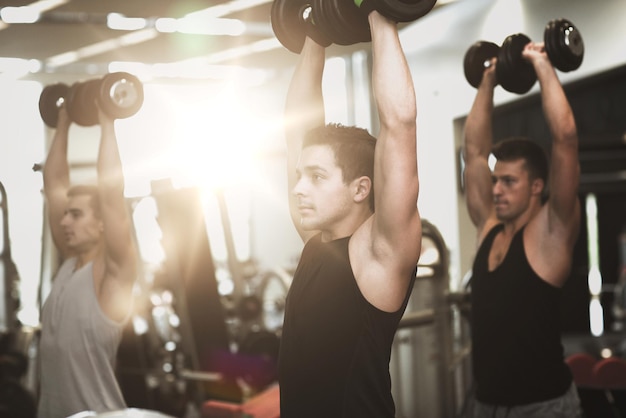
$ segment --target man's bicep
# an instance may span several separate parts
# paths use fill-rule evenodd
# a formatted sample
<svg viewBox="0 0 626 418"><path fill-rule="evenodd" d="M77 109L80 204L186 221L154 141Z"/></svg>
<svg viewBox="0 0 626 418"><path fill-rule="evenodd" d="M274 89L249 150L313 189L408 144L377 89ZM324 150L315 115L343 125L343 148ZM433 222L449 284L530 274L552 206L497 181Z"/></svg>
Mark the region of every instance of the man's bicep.
<svg viewBox="0 0 626 418"><path fill-rule="evenodd" d="M107 199L102 205L102 216L104 225L104 229L103 233L108 256L115 262L121 264L128 262L135 262L134 229L130 212L123 197Z"/></svg>
<svg viewBox="0 0 626 418"><path fill-rule="evenodd" d="M376 146L374 184L375 208L375 230L384 235L393 242L399 237L403 237L412 232L409 228L418 215L417 204L419 189L416 142L415 130L409 130L398 133L381 130Z"/></svg>
<svg viewBox="0 0 626 418"><path fill-rule="evenodd" d="M575 213L578 203L578 194L580 171L580 167L578 159L578 153L574 146L560 145L562 146L553 146L549 177L550 181L549 191L550 197L547 204L552 208L551 213L555 213L560 217L567 219Z"/></svg>

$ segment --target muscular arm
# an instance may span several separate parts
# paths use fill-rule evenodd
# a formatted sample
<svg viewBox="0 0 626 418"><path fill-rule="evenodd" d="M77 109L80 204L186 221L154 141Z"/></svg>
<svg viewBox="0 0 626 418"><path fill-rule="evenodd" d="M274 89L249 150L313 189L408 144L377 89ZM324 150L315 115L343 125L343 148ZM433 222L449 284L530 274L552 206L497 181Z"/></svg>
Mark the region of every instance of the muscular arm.
<svg viewBox="0 0 626 418"><path fill-rule="evenodd" d="M527 255L533 267L542 278L556 286L562 286L567 278L571 267L572 250L575 244L580 225L580 205L578 199L578 188L580 171L578 157L578 137L573 113L555 71L546 54L542 43L529 43L524 50L522 55L532 63L540 83L543 111L552 136L552 143L549 178L549 187L550 197L538 215L530 222L525 238Z"/></svg>
<svg viewBox="0 0 626 418"><path fill-rule="evenodd" d="M399 40L396 24L374 11L368 15L372 32L373 68L372 79L374 96L380 120L380 130L375 151L374 174L375 211L372 224L372 255L384 266L391 277L407 275L415 266L420 253L421 243L421 222L417 206L419 185L417 168L416 121L417 113L415 91L410 71Z"/></svg>
<svg viewBox="0 0 626 418"><path fill-rule="evenodd" d="M562 87L541 43L530 43L524 48L523 56L533 64L541 89L541 99L544 113L552 138L552 149L550 162L549 185L550 197L539 213L528 225L524 238L527 257L533 268L544 280L553 285L559 287L563 285L569 274L572 261L572 251L577 238L580 225L580 205L578 199L578 180L579 176L578 151L578 136L573 114Z"/></svg>
<svg viewBox="0 0 626 418"><path fill-rule="evenodd" d="M103 231L106 251L104 271L104 275L99 294L100 303L105 312L113 319L120 320L127 314L132 288L137 275L137 253L133 236L131 218L124 197L124 180L114 127L114 121L100 111L99 115L101 134L97 165L98 177L98 186L100 195L102 216L104 227Z"/></svg>
<svg viewBox="0 0 626 418"><path fill-rule="evenodd" d="M71 122L64 107L59 110L58 121L51 145L43 169L44 193L46 199L48 216L53 242L58 250L64 258L69 256L61 225L61 221L64 215L67 203L67 193L70 185L69 176L69 167L67 159L68 139L69 129Z"/></svg>
<svg viewBox="0 0 626 418"><path fill-rule="evenodd" d="M488 165L488 158L493 144L492 129L493 96L496 84L495 71L495 65L491 65L484 73L472 106L466 120L464 131L463 156L465 164L464 177L466 196L466 203L471 220L478 229L479 237L483 235L490 217L494 219L491 170Z"/></svg>
<svg viewBox="0 0 626 418"><path fill-rule="evenodd" d="M571 232L574 224L578 227L578 190L580 170L578 156L578 136L574 116L561 84L553 67L543 49L543 44L528 44L523 53L533 64L541 89L541 95L544 114L552 136L552 144L549 179L549 185L550 197L547 203L548 207L549 231L555 230L558 234L561 229Z"/></svg>
<svg viewBox="0 0 626 418"><path fill-rule="evenodd" d="M307 36L288 90L285 109L285 133L287 144L288 191L290 212L293 222L304 242L313 235L316 231L303 231L300 227L300 219L297 209L297 201L291 192L297 182L296 167L305 133L312 128L324 125L325 121L325 113L322 92L322 79L325 61L325 49Z"/></svg>

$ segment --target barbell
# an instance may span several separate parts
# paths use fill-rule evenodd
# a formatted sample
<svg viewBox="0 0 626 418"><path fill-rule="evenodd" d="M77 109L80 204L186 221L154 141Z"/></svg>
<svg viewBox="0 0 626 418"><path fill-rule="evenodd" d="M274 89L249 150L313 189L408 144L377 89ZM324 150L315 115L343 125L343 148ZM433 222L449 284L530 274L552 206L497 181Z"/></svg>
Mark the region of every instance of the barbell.
<svg viewBox="0 0 626 418"><path fill-rule="evenodd" d="M82 126L92 126L98 124L98 105L108 115L115 119L123 119L134 115L141 108L144 98L143 86L140 80L135 76L126 72L112 72L100 78L76 82L69 86L63 83L56 83L45 87L42 91L39 101L39 109L42 119L47 126L54 128L58 122L58 113L61 106L65 104L70 120L75 123Z"/></svg>
<svg viewBox="0 0 626 418"><path fill-rule="evenodd" d="M492 58L497 58L496 71L497 82L507 91L519 94L528 92L536 81L536 74L531 64L522 57L522 50L532 40L523 33L516 33L505 38L501 46L489 41L478 41L471 45L464 57L464 73L467 81L475 88L479 86L484 70L489 64ZM552 19L544 28L544 48L553 66L564 73L578 69L582 62L584 54L584 43L581 35L577 28L566 18Z"/></svg>
<svg viewBox="0 0 626 418"><path fill-rule="evenodd" d="M281 44L293 53L300 53L306 37L308 36L324 47L334 44L341 45L352 45L358 43L371 41L371 35L366 10L376 10L385 17L397 22L409 22L414 21L425 15L434 7L436 0L364 0L337 0L273 0L270 15L270 22L275 35Z"/></svg>

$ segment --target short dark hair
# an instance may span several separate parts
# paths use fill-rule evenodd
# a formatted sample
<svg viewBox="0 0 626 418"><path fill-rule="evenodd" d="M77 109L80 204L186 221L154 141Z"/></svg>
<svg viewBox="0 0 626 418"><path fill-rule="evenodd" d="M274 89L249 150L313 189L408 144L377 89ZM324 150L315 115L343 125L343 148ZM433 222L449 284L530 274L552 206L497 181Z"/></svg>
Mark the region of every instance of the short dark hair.
<svg viewBox="0 0 626 418"><path fill-rule="evenodd" d="M353 126L347 126L337 123L331 123L315 128L307 132L303 141L303 148L314 145L327 145L333 150L336 164L342 171L342 178L346 184L355 179L362 176L366 176L370 178L371 182L371 189L369 199L369 204L372 211L374 210L374 154L376 142L376 138L370 134L366 129Z"/></svg>
<svg viewBox="0 0 626 418"><path fill-rule="evenodd" d="M90 197L90 205L93 211L96 218L101 219L100 199L99 194L98 187L95 185L76 185L69 188L67 195L69 197L73 197L82 195L86 195Z"/></svg>
<svg viewBox="0 0 626 418"><path fill-rule="evenodd" d="M549 166L547 154L544 148L537 143L525 137L516 136L505 139L495 144L492 149L493 154L497 160L510 162L521 159L524 160L526 170L528 171L530 180L541 179L544 183L544 187L542 195L542 201L546 200L548 196L548 180Z"/></svg>

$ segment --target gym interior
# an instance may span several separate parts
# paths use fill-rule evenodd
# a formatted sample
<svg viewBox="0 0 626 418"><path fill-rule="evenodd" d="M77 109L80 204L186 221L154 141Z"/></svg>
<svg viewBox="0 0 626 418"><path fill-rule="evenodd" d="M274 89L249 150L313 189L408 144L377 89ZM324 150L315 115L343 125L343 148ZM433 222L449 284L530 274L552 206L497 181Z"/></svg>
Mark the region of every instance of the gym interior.
<svg viewBox="0 0 626 418"><path fill-rule="evenodd" d="M68 86L123 71L140 79L142 102L135 114L115 120L125 177L125 190L143 266L134 291L134 308L117 355L117 377L128 405L150 417L278 417L276 367L285 298L303 245L290 220L287 201L286 154L281 119L289 82L298 55L276 40L270 22L270 0L253 2L235 12L217 9L239 3L160 0L90 2L86 0L43 1L11 0L0 5L0 120L2 143L0 149L1 218L0 321L3 379L17 379L20 388L36 398L39 377L37 367L40 310L50 290L58 262L46 220L41 169L54 129L44 123L39 104L44 88L60 82ZM626 359L626 51L625 1L621 0L440 0L427 14L414 21L400 24L400 36L415 83L418 111L419 210L423 220L423 243L414 290L394 341L390 368L397 418L459 417L472 387L471 344L467 280L475 250L476 233L465 208L461 146L464 123L476 92L464 73L464 58L472 43L484 39L499 44L510 34L523 33L532 39L543 38L546 24L557 17L574 22L584 41L584 60L574 71L558 72L576 119L580 144L580 198L583 214L570 277L562 291L561 324L565 359L584 353L596 359ZM371 53L369 42L328 46L323 88L327 99L327 120L378 131L369 85ZM494 137L526 135L549 144L549 131L542 115L538 84L521 94L495 88ZM586 385L582 376L576 383L588 417L626 417L626 369L621 370L605 385ZM236 16L250 27L240 38L204 31L155 32L155 17L176 18L208 7L216 11L210 18ZM94 180L98 139L98 128L73 124L69 152L72 183ZM40 5L40 21L11 23L5 11L29 5ZM101 19L107 15L144 19L140 29L111 30L114 19ZM132 41L121 36L143 33ZM600 408L612 415L592 415ZM150 36L144 22L151 22Z"/></svg>

